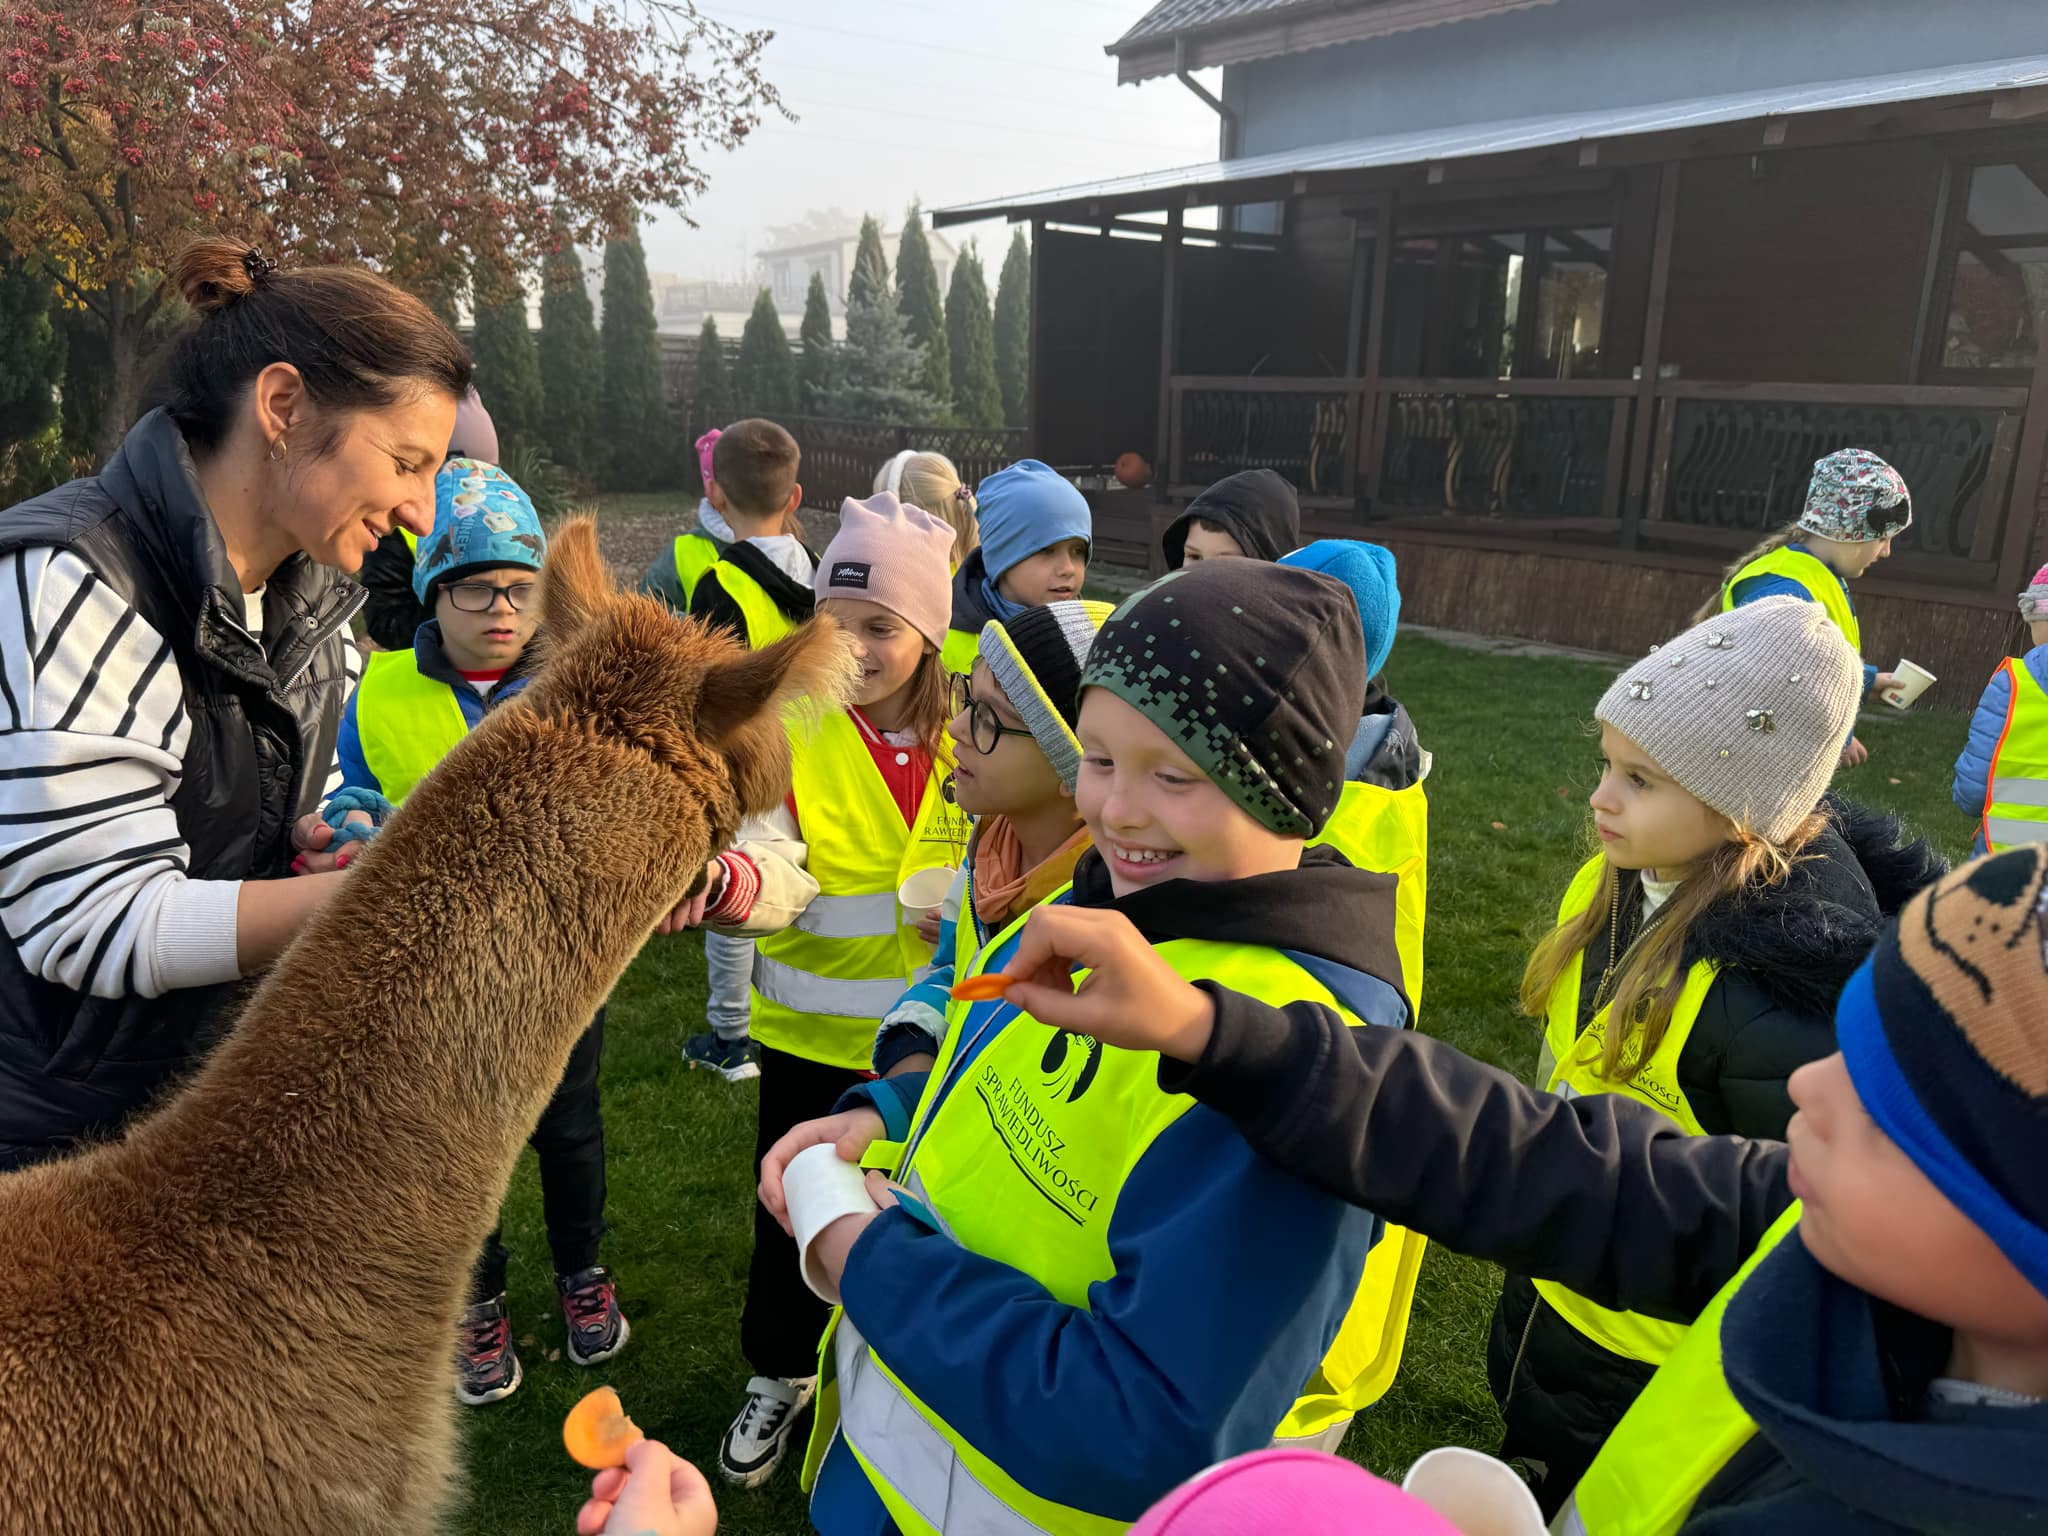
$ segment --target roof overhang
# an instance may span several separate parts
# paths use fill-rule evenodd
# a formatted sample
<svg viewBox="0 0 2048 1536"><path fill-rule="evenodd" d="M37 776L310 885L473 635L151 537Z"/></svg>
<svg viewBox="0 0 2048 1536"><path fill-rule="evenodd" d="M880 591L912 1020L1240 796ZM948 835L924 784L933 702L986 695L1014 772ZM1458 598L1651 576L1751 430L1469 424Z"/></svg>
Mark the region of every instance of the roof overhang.
<svg viewBox="0 0 2048 1536"><path fill-rule="evenodd" d="M1427 167L1433 180L1455 162L1504 161L1510 170L1516 157L1555 159L1557 150L1576 145L1579 167L1739 151L1742 125L1757 124L1750 147L1759 151L1789 144L1791 124L1830 121L1848 137L1870 135L1874 119L1911 102L1955 110L1944 121L1924 124L1922 131L1957 130L2048 114L2048 54L1901 73L1812 83L1649 104L1389 134L1232 160L1210 162L952 206L932 213L934 228L1000 217L1094 222L1124 213L1265 201L1361 184L1375 171Z"/></svg>
<svg viewBox="0 0 2048 1536"><path fill-rule="evenodd" d="M1555 4L1558 0L1349 0L1307 0L1303 3L1271 7L1243 15L1224 14L1211 23L1150 27L1152 13L1104 51L1118 60L1118 84L1128 84L1189 70L1217 67L1367 40L1429 27Z"/></svg>

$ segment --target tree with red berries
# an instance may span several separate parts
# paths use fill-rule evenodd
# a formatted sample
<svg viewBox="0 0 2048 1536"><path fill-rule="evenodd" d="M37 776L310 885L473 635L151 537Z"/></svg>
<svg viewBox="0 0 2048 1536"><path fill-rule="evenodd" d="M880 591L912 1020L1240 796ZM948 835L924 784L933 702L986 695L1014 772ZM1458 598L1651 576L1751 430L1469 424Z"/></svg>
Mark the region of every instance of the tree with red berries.
<svg viewBox="0 0 2048 1536"><path fill-rule="evenodd" d="M353 0L181 0L176 6L106 0L27 1L0 15L0 237L35 257L69 303L83 309L106 338L111 377L100 450L110 451L136 413L153 320L172 298L160 276L171 255L195 233L231 233L274 255L368 262L416 291L458 291L481 255L533 269L564 239L590 244L632 227L645 207L685 208L706 187L705 153L737 146L780 101L759 70L768 30L738 31L670 0L469 0L457 7Z"/></svg>

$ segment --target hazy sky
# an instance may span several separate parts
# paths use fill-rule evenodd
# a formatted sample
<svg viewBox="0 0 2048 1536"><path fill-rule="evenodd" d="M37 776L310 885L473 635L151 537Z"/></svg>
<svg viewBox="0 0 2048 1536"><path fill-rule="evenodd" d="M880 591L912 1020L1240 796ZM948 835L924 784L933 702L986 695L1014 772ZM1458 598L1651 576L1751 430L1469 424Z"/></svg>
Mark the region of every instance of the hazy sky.
<svg viewBox="0 0 2048 1536"><path fill-rule="evenodd" d="M1101 51L1149 9L1149 0L740 0L698 0L702 11L739 27L774 29L763 67L798 122L769 117L738 151L709 157L710 189L691 210L699 229L665 213L644 231L650 267L684 276L747 277L768 227L795 222L812 207L876 213L892 228L913 196L933 206L1214 159L1218 135L1215 115L1172 77L1118 88L1115 62ZM978 235L992 280L1009 232L997 222L954 231L956 244Z"/></svg>

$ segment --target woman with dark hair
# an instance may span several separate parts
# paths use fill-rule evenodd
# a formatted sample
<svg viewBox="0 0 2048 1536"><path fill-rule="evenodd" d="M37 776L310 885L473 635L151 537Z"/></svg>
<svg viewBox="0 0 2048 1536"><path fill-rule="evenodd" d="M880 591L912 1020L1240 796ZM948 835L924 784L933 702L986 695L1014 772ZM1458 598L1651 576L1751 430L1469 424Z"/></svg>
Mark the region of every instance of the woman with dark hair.
<svg viewBox="0 0 2048 1536"><path fill-rule="evenodd" d="M0 929L0 1170L54 1156L82 1138L111 1134L200 1056L232 1015L243 979L269 964L342 879L325 849L332 836L314 812L334 774L336 730L361 660L347 628L364 595L348 575L394 526L429 531L436 474L473 369L462 343L426 306L361 267L323 266L283 272L243 245L217 239L187 247L168 274L198 317L168 358L160 396L102 471L0 513Z"/></svg>

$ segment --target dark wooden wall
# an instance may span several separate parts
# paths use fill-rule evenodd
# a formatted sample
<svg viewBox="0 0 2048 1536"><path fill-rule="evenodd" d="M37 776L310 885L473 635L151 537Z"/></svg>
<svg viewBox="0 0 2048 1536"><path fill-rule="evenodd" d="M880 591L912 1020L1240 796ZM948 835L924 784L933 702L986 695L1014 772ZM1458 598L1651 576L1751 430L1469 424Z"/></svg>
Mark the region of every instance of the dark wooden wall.
<svg viewBox="0 0 2048 1536"><path fill-rule="evenodd" d="M1689 378L1746 381L1897 384L1911 379L1913 339L1932 238L1942 157L1935 142L1910 140L1686 162L1683 166L1662 354Z"/></svg>
<svg viewBox="0 0 2048 1536"><path fill-rule="evenodd" d="M1127 450L1152 455L1157 436L1163 247L1157 242L1042 230L1036 264L1033 451L1036 456L1057 466L1107 465Z"/></svg>

